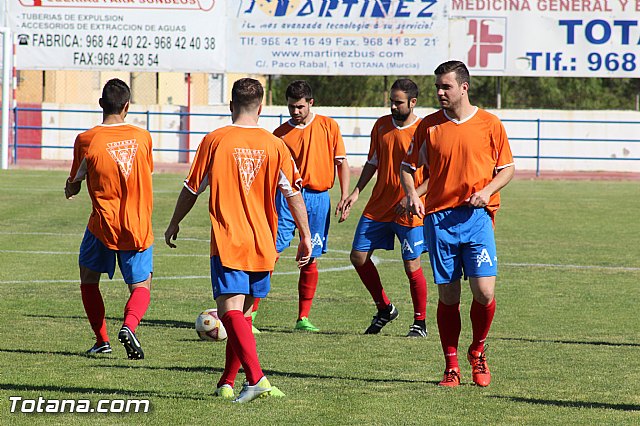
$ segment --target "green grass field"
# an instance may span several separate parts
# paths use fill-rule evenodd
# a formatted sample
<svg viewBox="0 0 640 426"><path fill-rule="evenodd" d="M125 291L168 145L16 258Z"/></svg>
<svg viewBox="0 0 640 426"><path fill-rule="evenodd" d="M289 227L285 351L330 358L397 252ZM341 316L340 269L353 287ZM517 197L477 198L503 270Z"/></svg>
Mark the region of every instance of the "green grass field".
<svg viewBox="0 0 640 426"><path fill-rule="evenodd" d="M113 425L117 424L180 425L213 424L277 425L572 424L640 424L640 257L639 240L640 185L636 182L514 180L503 192L503 208L497 218L497 239L500 264L497 293L498 309L489 339L488 359L494 378L488 389L472 386L468 364L461 358L463 385L453 390L436 387L444 368L435 319L436 291L426 257L422 262L429 284L428 339L405 339L412 318L409 291L398 251L375 252L384 286L400 312L400 318L376 336L362 335L376 308L347 260L354 229L368 195L364 193L348 222L331 224L330 251L320 260L320 281L311 318L322 330L318 335L292 332L297 310L297 278L293 249L286 250L272 281L272 293L262 304L256 324L263 332L256 338L262 365L272 383L288 394L285 399L268 398L240 406L211 397L224 363L224 343L198 341L192 324L200 310L214 306L209 279L207 201L202 197L182 225L177 250L168 249L162 239L184 175L155 174L155 269L151 306L137 333L147 354L143 361L129 361L116 337L128 292L118 272L112 282L104 278L102 287L114 352L108 356L88 357L83 354L93 343L93 336L83 311L78 283L77 252L91 206L85 188L73 202L63 199L65 171L0 171L0 425ZM137 414L82 414L10 413L10 395L31 399L150 399L151 411ZM470 342L469 306L470 292L463 290L461 353Z"/></svg>

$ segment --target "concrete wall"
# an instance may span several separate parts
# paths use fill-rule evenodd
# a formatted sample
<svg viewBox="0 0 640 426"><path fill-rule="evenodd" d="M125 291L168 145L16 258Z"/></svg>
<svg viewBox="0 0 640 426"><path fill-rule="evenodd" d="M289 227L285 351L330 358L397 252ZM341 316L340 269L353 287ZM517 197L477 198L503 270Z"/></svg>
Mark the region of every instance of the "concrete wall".
<svg viewBox="0 0 640 426"><path fill-rule="evenodd" d="M540 110L501 110L492 112L503 119L515 157L534 157L537 151L538 124L535 120L555 120L560 122L540 123L540 136L542 140L540 144L540 155L552 157L576 157L576 159L542 159L539 165L541 170L588 171L617 171L640 172L640 113L631 111L562 111ZM155 158L157 162L178 162L180 157L177 152L165 151L187 146L194 151L206 132L230 123L228 106L203 106L193 107L189 125L193 133L188 137L173 133L185 128L185 121L178 114L180 106L133 105L128 121L141 127L150 129L154 138ZM314 112L336 118L343 132L350 165L360 166L365 162L369 144L369 133L377 117L389 113L387 108L341 108L317 107ZM42 146L72 147L75 136L81 129L89 128L100 122L101 114L45 112L42 118L43 127L64 127L79 130L43 130L42 137ZM260 125L271 131L288 118L286 106L264 107ZM43 159L71 159L72 149L44 148L42 152ZM60 104L43 104L43 108L56 109L79 109L96 110L95 106ZM536 160L531 158L516 158L516 166L523 170L536 170ZM417 109L418 116L423 116L434 111L429 109ZM618 123L602 124L597 121L614 121ZM133 113L151 111L148 116ZM182 161L191 161L193 153L187 159L183 156ZM221 116L204 116L198 114L218 114ZM588 157L604 158L599 160L584 159ZM171 113L176 115L155 115L158 113ZM168 133L156 133L152 131L160 131Z"/></svg>

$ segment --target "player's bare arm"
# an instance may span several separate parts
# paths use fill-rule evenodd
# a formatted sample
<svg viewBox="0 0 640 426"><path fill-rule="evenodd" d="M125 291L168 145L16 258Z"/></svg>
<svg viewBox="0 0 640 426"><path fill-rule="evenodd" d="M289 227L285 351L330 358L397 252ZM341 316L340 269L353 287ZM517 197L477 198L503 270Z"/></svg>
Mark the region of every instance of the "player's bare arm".
<svg viewBox="0 0 640 426"><path fill-rule="evenodd" d="M80 179L79 181L72 182L67 179L65 186L65 195L66 199L71 199L80 192L81 188L81 183Z"/></svg>
<svg viewBox="0 0 640 426"><path fill-rule="evenodd" d="M178 247L171 241L175 241L179 232L179 224L192 209L197 199L197 195L194 194L185 187L183 187L176 204L172 218L165 233L165 241L168 246L174 248Z"/></svg>
<svg viewBox="0 0 640 426"><path fill-rule="evenodd" d="M351 193L345 200L342 211L338 222L342 222L347 219L353 206L357 201L359 197L360 192L364 189L375 174L377 170L377 167L369 163L365 163L362 171L358 181L354 189Z"/></svg>
<svg viewBox="0 0 640 426"><path fill-rule="evenodd" d="M415 188L415 183L414 170L406 164L402 164L400 171L400 180L406 195L407 203L406 208L410 214L414 214L420 217L424 217L425 213L425 208Z"/></svg>
<svg viewBox="0 0 640 426"><path fill-rule="evenodd" d="M311 236L306 208L301 193L298 193L290 197L286 198L288 206L299 232L300 240L298 247L296 258L299 268L301 268L309 262L311 258L312 249Z"/></svg>
<svg viewBox="0 0 640 426"><path fill-rule="evenodd" d="M515 171L515 165L510 165L499 170L498 172L487 186L481 190L471 195L466 201L471 205L475 207L485 207L489 202L492 195L498 192L510 182L514 175Z"/></svg>
<svg viewBox="0 0 640 426"><path fill-rule="evenodd" d="M347 159L343 158L344 159L336 159L337 170L338 176L341 192L341 198L336 208L335 215L338 216L338 215L342 216L344 209L345 202L349 195L350 177L350 170ZM343 222L340 219L339 222Z"/></svg>

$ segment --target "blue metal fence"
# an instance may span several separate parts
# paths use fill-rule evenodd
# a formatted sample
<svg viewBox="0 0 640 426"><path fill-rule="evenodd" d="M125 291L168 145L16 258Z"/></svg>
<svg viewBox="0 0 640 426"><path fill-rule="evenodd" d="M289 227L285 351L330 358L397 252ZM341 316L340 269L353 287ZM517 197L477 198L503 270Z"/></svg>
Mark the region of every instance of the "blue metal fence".
<svg viewBox="0 0 640 426"><path fill-rule="evenodd" d="M640 161L639 156L603 156L575 155L570 156L545 154L542 149L556 143L571 142L585 145L583 152L589 151L585 144L602 144L621 143L636 144L640 143L640 121L613 121L561 120L536 118L524 119L503 118L511 144L524 142L527 153L514 151L514 158L535 161L536 176L540 173L541 161L548 160L587 161L599 160L622 161ZM12 109L14 116L13 132L14 138L10 146L12 150L14 163L19 161L18 149L36 149L43 148L72 149L74 145L59 146L48 145L26 140L22 133L26 130L53 130L71 133L69 140L73 140L76 134L87 128L21 125L19 119L21 113L44 113L49 112L69 114L93 114L101 116L102 110L92 110L39 108L16 107ZM138 111L129 111L130 116L144 116L147 130L152 134L205 135L212 129L197 130L182 128L178 130L155 129L150 127L152 116L176 116L181 120L187 117L230 117L230 114L206 113ZM626 126L631 130L618 132L630 137L598 138L584 136L566 137L558 130L554 130L555 126L575 126ZM373 123L380 117L368 116L331 116L340 122L357 119ZM179 148L154 148L154 150L180 153L195 152L196 148L184 149ZM265 114L260 117L278 120L280 125L290 117L281 114L273 115ZM369 131L362 134L354 134L344 133L342 138L349 139L369 138ZM365 156L368 152L348 152L347 156Z"/></svg>

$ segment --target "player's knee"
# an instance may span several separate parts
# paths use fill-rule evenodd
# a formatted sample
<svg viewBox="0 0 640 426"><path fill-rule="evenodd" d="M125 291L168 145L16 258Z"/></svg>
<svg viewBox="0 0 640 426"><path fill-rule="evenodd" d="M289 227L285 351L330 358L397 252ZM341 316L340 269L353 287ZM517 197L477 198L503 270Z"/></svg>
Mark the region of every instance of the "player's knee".
<svg viewBox="0 0 640 426"><path fill-rule="evenodd" d="M350 254L350 260L353 266L356 267L360 267L364 265L366 263L367 259L367 253L354 250L352 250Z"/></svg>

